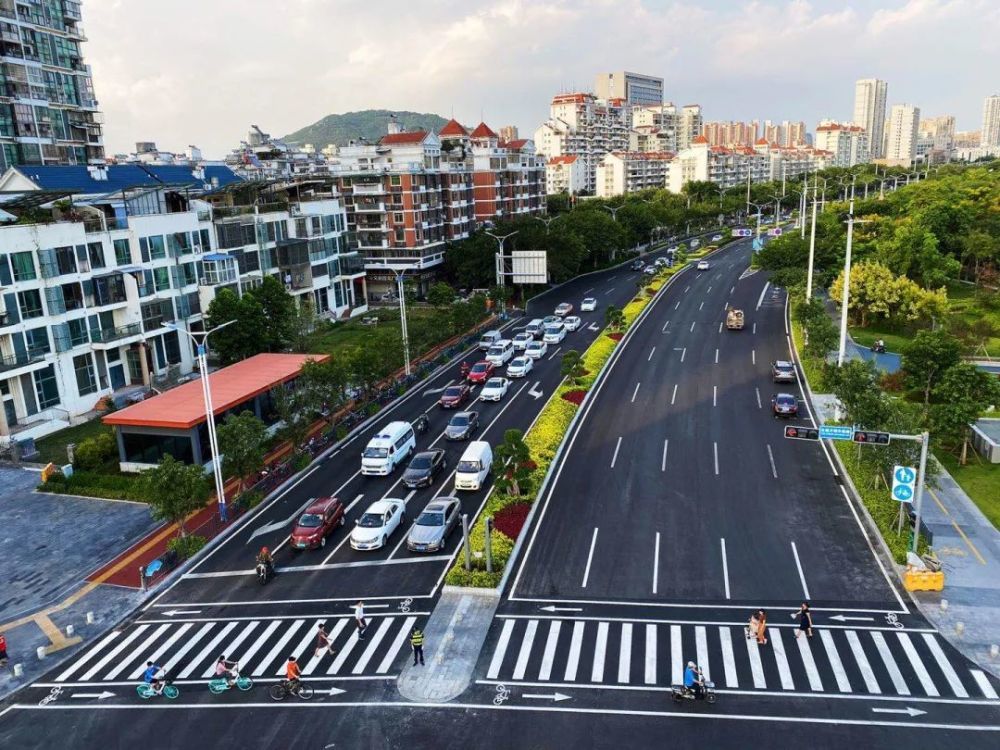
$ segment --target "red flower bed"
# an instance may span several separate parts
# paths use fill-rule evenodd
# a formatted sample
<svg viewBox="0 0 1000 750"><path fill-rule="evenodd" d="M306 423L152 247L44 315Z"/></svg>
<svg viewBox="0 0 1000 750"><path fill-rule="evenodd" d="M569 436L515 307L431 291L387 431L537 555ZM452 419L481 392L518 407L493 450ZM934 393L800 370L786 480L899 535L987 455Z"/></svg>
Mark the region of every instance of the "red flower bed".
<svg viewBox="0 0 1000 750"><path fill-rule="evenodd" d="M494 518L494 524L496 529L511 539L516 540L523 526L531 507L530 503L524 503L518 502L510 505L504 508L497 513Z"/></svg>
<svg viewBox="0 0 1000 750"><path fill-rule="evenodd" d="M611 333L607 334L609 338L610 338L616 341L620 341L623 338L624 334L619 332L615 332L617 333Z"/></svg>
<svg viewBox="0 0 1000 750"><path fill-rule="evenodd" d="M581 389L575 389L562 394L562 398L578 406L582 403L586 393L586 391Z"/></svg>

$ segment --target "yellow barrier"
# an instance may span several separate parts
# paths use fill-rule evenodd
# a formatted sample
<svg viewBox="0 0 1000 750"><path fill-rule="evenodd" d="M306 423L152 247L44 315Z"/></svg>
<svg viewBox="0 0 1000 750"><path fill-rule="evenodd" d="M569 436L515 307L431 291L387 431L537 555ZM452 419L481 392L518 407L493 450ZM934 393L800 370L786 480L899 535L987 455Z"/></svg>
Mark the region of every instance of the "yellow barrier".
<svg viewBox="0 0 1000 750"><path fill-rule="evenodd" d="M41 478L43 483L47 482L50 477L58 470L54 463L48 463L44 468L41 473Z"/></svg>
<svg viewBox="0 0 1000 750"><path fill-rule="evenodd" d="M903 579L904 587L909 591L941 591L944 587L944 575L943 571L934 572L909 569L903 573Z"/></svg>

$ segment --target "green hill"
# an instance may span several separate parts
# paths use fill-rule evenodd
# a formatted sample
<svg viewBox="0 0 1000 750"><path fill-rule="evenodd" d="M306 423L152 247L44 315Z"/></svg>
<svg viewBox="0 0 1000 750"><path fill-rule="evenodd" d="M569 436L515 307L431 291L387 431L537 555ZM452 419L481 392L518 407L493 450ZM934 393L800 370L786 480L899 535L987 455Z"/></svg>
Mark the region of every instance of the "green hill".
<svg viewBox="0 0 1000 750"><path fill-rule="evenodd" d="M390 116L395 115L398 122L406 130L439 130L448 120L435 114L385 110L380 109L329 115L312 124L285 136L282 140L295 144L310 143L319 150L328 144L345 145L352 139L366 138L371 143L387 133Z"/></svg>

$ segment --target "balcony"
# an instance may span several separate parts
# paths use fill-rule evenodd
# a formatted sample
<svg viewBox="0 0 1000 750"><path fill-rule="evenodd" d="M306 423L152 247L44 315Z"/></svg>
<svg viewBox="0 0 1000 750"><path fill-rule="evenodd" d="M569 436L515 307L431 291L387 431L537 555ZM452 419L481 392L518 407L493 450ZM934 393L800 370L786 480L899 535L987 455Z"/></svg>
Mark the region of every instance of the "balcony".
<svg viewBox="0 0 1000 750"><path fill-rule="evenodd" d="M380 201L374 201L366 199L364 200L355 200L354 209L356 213L385 213L385 204Z"/></svg>
<svg viewBox="0 0 1000 750"><path fill-rule="evenodd" d="M14 355L0 355L0 372L5 372L25 366L44 361L44 354L40 352L30 352L26 354Z"/></svg>
<svg viewBox="0 0 1000 750"><path fill-rule="evenodd" d="M107 349L112 345L119 346L125 343L132 343L141 339L143 332L141 324L135 323L113 328L95 330L91 332L91 337L94 347L100 349Z"/></svg>
<svg viewBox="0 0 1000 750"><path fill-rule="evenodd" d="M382 195L386 194L386 191L380 180L379 182L354 183L352 187L354 195Z"/></svg>
<svg viewBox="0 0 1000 750"><path fill-rule="evenodd" d="M84 220L84 225L85 233L89 234L102 233L115 230L121 230L128 229L128 224L127 217L111 217L89 218Z"/></svg>

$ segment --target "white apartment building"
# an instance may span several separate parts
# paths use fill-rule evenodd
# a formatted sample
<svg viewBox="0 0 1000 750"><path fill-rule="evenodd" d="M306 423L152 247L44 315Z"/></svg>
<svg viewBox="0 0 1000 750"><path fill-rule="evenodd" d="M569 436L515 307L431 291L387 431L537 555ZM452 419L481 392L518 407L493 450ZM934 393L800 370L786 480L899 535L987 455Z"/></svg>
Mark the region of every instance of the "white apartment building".
<svg viewBox="0 0 1000 750"><path fill-rule="evenodd" d="M1000 95L995 94L986 97L984 101L983 112L983 120L981 134L980 145L987 148L1000 147Z"/></svg>
<svg viewBox="0 0 1000 750"><path fill-rule="evenodd" d="M902 104L892 105L886 125L885 147L883 151L883 156L885 163L891 166L897 166L910 167L916 155L920 111L918 107Z"/></svg>
<svg viewBox="0 0 1000 750"><path fill-rule="evenodd" d="M760 153L749 147L728 148L721 146L711 146L705 136L696 136L689 148L679 151L669 165L667 172L667 187L671 192L680 193L686 183L693 181L710 181L725 189L747 183L748 177L751 182L759 182L771 179L770 156L766 153Z"/></svg>
<svg viewBox="0 0 1000 750"><path fill-rule="evenodd" d="M769 175L767 179L774 181L790 180L804 173L817 171L833 165L833 153L820 149L806 146L784 147L769 144L763 139L759 139L755 145L754 150L759 154L766 154L769 159Z"/></svg>
<svg viewBox="0 0 1000 750"><path fill-rule="evenodd" d="M924 139L929 139L933 150L947 154L954 148L956 117L949 115L921 119L918 126L919 138Z"/></svg>
<svg viewBox="0 0 1000 750"><path fill-rule="evenodd" d="M606 198L647 189L663 189L666 185L668 168L674 154L670 152L610 152L604 156L597 173L597 196Z"/></svg>
<svg viewBox="0 0 1000 750"><path fill-rule="evenodd" d="M704 123L701 106L697 104L689 104L682 107L679 115L677 131L677 150L685 149L691 146L695 138L702 136Z"/></svg>
<svg viewBox="0 0 1000 750"><path fill-rule="evenodd" d="M571 195L578 194L586 189L587 177L582 161L578 156L572 155L551 157L548 161L546 167L546 186L549 194L564 193Z"/></svg>
<svg viewBox="0 0 1000 750"><path fill-rule="evenodd" d="M853 123L865 129L869 136L870 150L873 158L882 157L884 152L887 88L887 82L877 79L863 79L856 81L855 90Z"/></svg>
<svg viewBox="0 0 1000 750"><path fill-rule="evenodd" d="M632 107L631 112L631 131L629 135L629 151L676 152L678 148L678 131L680 120L676 106L668 102L655 105Z"/></svg>
<svg viewBox="0 0 1000 750"><path fill-rule="evenodd" d="M615 72L598 74L595 79L594 92L597 98L602 100L623 99L630 105L657 105L663 103L663 78L624 71Z"/></svg>
<svg viewBox="0 0 1000 750"><path fill-rule="evenodd" d="M814 148L832 154L830 166L845 167L850 167L870 161L870 149L867 130L858 125L837 122L830 120L824 120L817 126L814 138Z"/></svg>

